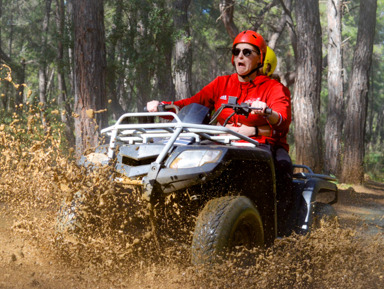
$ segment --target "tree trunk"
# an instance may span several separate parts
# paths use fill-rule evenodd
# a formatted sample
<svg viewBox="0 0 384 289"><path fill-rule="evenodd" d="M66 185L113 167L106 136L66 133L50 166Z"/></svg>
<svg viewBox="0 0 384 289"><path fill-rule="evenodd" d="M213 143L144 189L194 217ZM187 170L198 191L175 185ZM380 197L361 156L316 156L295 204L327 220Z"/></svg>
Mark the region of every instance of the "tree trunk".
<svg viewBox="0 0 384 289"><path fill-rule="evenodd" d="M136 72L135 85L137 89L136 107L138 111L142 111L146 104L151 98L153 87L150 85L152 80L153 75L153 71L149 65L141 65L136 62ZM133 38L131 41L132 43L136 42L137 46L136 51L140 51L146 49L148 42L152 41L151 36L149 36L150 27L148 27L147 22L139 19L144 19L149 17L148 10L144 9L139 9L139 15L137 25L137 38Z"/></svg>
<svg viewBox="0 0 384 289"><path fill-rule="evenodd" d="M4 110L7 110L7 98L6 94L2 91L1 95L0 96L1 103ZM3 53L2 48L2 28L0 25L0 68L3 62L2 51ZM0 19L2 19L2 7L3 5L2 0L0 0ZM1 80L1 75L0 78ZM1 72L1 68L0 70ZM3 90L5 90L4 88ZM1 105L0 107L1 109Z"/></svg>
<svg viewBox="0 0 384 289"><path fill-rule="evenodd" d="M220 3L219 8L221 13L220 17L222 20L229 36L230 36L233 41L237 35L239 33L238 29L233 20L233 16L235 1L233 0L221 0Z"/></svg>
<svg viewBox="0 0 384 289"><path fill-rule="evenodd" d="M357 42L354 53L352 71L348 94L348 101L346 113L345 132L344 130L345 140L345 152L344 156L341 181L356 184L362 183L364 178L364 169L363 165L365 152L364 147L366 118L367 112L367 102L369 78L369 72L372 59L374 35L375 35L376 18L377 0L367 0L365 1L360 1L360 11L358 29Z"/></svg>
<svg viewBox="0 0 384 289"><path fill-rule="evenodd" d="M106 62L104 21L103 17L104 13L103 0L78 0L73 2L75 42L74 45L75 70L75 112L77 116L75 120L76 148L76 152L77 156L81 155L87 148L98 146L99 128L107 125L106 109L107 104L105 94L105 80Z"/></svg>
<svg viewBox="0 0 384 289"><path fill-rule="evenodd" d="M318 0L297 0L295 6L297 26L296 30L297 42L297 77L295 83L294 96L293 100L294 110L296 161L299 164L305 164L310 166L315 172L320 172L322 168L321 163L321 142L319 128L321 77L322 49L321 29L319 15L319 5Z"/></svg>
<svg viewBox="0 0 384 289"><path fill-rule="evenodd" d="M294 55L297 56L298 55L297 50L297 38L296 31L294 26L294 22L292 18L292 10L295 9L291 6L293 6L293 0L280 0L280 3L286 15L287 24L288 26L288 30L292 45L294 51Z"/></svg>
<svg viewBox="0 0 384 289"><path fill-rule="evenodd" d="M41 56L39 68L39 99L42 104L45 105L47 101L46 93L47 83L47 61L46 63L47 43L48 31L51 9L51 0L46 0L45 3L45 12L43 21L42 25L41 48L40 52Z"/></svg>
<svg viewBox="0 0 384 289"><path fill-rule="evenodd" d="M0 25L0 50L2 50L2 28ZM3 4L2 0L0 0L0 19L2 19L2 10ZM0 58L0 63L1 61L1 56Z"/></svg>
<svg viewBox="0 0 384 289"><path fill-rule="evenodd" d="M291 1L285 1L287 2L282 4L286 7L285 8L289 7L289 11L288 9L282 9L280 20L272 34L269 38L268 45L270 48L275 49L276 44L278 40L281 36L288 22L289 24L291 20L290 17L291 16L286 14L289 12L290 12L291 6Z"/></svg>
<svg viewBox="0 0 384 289"><path fill-rule="evenodd" d="M341 161L341 144L344 106L343 99L344 95L343 84L343 71L342 50L341 46L342 42L342 14L343 0L328 0L327 12L328 18L328 98L327 119L325 129L325 145L324 170L327 174L340 175Z"/></svg>
<svg viewBox="0 0 384 289"><path fill-rule="evenodd" d="M173 51L169 48L174 46L174 40L171 36L175 29L171 20L173 19L168 19L168 17L163 17L166 22L162 31L159 31L159 34L155 41L156 49L159 56L158 66L156 70L157 85L158 89L157 88L158 93L154 95L155 99L162 99L167 100L174 101L176 92L174 83L172 62L173 58ZM190 69L187 71L191 71L191 67ZM167 5L168 8L170 5Z"/></svg>
<svg viewBox="0 0 384 289"><path fill-rule="evenodd" d="M1 49L3 49L1 44L0 48L0 58L1 62L6 64L11 67L14 71L16 69L15 68L12 64L12 47L13 39L14 25L10 25L9 29L8 44L8 55ZM5 86L2 99L3 103L5 109L8 110L14 109L15 105L15 101L12 100L14 99L11 95L11 85L9 82L5 82ZM9 22L13 24L13 17L15 9L14 10L14 5L12 2L11 11Z"/></svg>
<svg viewBox="0 0 384 289"><path fill-rule="evenodd" d="M175 80L176 100L180 99L187 98L191 96L191 78L192 56L190 35L188 17L188 8L190 4L191 0L177 0L173 2L175 11L174 16L174 26L176 29L178 36L175 43Z"/></svg>
<svg viewBox="0 0 384 289"><path fill-rule="evenodd" d="M114 25L112 32L110 36L110 43L109 48L107 51L108 66L107 67L107 83L108 99L110 102L109 109L110 107L110 112L115 120L116 120L125 112L119 102L117 91L117 79L116 77L118 73L116 68L118 60L116 56L116 48L118 41L122 37L121 33L123 24L122 18L123 14L123 0L119 0L114 2L115 6Z"/></svg>
<svg viewBox="0 0 384 289"><path fill-rule="evenodd" d="M61 111L60 116L61 116L61 120L65 125L65 130L66 138L70 147L75 147L74 125L72 117L72 110L67 100L67 89L65 80L64 65L64 47L63 43L64 37L65 9L64 4L64 0L56 0L56 11L57 37L58 37L57 44L57 63L58 69L57 73L58 91L58 105Z"/></svg>
<svg viewBox="0 0 384 289"><path fill-rule="evenodd" d="M17 73L17 80L19 85L16 90L16 102L17 104L21 104L24 103L25 99L24 98L24 85L22 84L25 84L25 69L26 65L25 63L25 59L23 58L20 63L20 69Z"/></svg>
<svg viewBox="0 0 384 289"><path fill-rule="evenodd" d="M42 29L40 57L39 70L38 75L39 73L39 98L41 109L41 118L44 129L46 129L47 125L46 121L45 112L47 100L47 63L46 59L47 49L47 45L48 31L51 9L51 4L52 0L45 0L45 10L44 17L42 25Z"/></svg>
<svg viewBox="0 0 384 289"><path fill-rule="evenodd" d="M173 50L169 49L163 52L164 64L157 72L158 84L159 99L175 100L175 96L176 92L175 90L175 86L173 82L172 69L172 51ZM170 42L168 47L172 46L174 44L169 41Z"/></svg>
<svg viewBox="0 0 384 289"><path fill-rule="evenodd" d="M73 4L73 0L66 0L65 11L66 9L65 18L65 22L66 28L69 32L67 36L68 38L67 42L72 43L74 43L73 35L74 33L74 19ZM68 94L73 96L75 93L75 84L74 65L75 67L74 60L74 50L72 45L67 45L67 48L65 52L68 58L69 66L69 87L67 87L68 91ZM72 104L71 106L73 111L74 109L74 105Z"/></svg>

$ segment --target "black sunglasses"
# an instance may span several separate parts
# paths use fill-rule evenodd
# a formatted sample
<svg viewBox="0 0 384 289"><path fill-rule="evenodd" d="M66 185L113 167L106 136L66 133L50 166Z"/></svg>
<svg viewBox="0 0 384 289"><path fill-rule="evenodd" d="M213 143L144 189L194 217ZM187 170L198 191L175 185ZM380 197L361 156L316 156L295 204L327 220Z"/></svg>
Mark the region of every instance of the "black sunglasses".
<svg viewBox="0 0 384 289"><path fill-rule="evenodd" d="M232 53L234 56L238 56L241 51L245 57L247 57L251 55L253 53L251 52L255 52L259 55L260 54L259 51L245 48L245 49L242 50L238 48L234 48L232 49Z"/></svg>

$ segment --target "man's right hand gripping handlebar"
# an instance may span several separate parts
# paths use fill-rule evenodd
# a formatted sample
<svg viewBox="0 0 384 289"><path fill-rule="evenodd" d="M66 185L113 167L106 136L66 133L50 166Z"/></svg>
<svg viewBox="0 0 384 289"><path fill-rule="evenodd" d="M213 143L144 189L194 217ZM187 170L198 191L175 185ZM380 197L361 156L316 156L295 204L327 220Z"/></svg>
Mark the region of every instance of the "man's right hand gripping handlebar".
<svg viewBox="0 0 384 289"><path fill-rule="evenodd" d="M146 106L146 110L149 112L156 112L158 111L158 107L160 103L160 102L156 100L151 100L153 101L148 102Z"/></svg>
<svg viewBox="0 0 384 289"><path fill-rule="evenodd" d="M144 107L144 111L149 112L163 112L172 111L178 114L179 111L179 107L173 104L164 104L156 100L155 100L148 102L145 108Z"/></svg>
<svg viewBox="0 0 384 289"><path fill-rule="evenodd" d="M269 108L266 103L258 100L257 100L253 102L252 101L251 108L258 108L252 110L251 114L257 114L265 116L270 124L273 125L277 123L278 123L280 117L278 113Z"/></svg>

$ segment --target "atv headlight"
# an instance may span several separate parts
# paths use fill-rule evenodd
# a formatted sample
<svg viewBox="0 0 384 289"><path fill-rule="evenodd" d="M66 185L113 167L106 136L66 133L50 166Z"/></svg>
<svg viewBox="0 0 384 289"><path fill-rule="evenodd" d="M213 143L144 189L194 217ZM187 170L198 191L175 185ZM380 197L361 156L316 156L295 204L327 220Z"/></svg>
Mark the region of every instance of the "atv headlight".
<svg viewBox="0 0 384 289"><path fill-rule="evenodd" d="M217 161L220 157L222 153L220 150L186 150L179 154L171 164L170 163L170 168L176 169L181 168L189 168L202 166L207 163L212 163Z"/></svg>

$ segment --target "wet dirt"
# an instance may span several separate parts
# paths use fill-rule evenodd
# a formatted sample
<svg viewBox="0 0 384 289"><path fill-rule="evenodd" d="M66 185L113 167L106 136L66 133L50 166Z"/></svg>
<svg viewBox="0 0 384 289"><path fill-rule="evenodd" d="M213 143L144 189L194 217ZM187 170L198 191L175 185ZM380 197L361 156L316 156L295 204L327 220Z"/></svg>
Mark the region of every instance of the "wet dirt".
<svg viewBox="0 0 384 289"><path fill-rule="evenodd" d="M195 267L190 265L189 246L191 231L179 214L183 208L174 204L171 199L167 200L164 220L160 247L153 237L145 204L137 191L123 189L110 182L108 169L100 168L89 174L75 164L70 153L62 149L65 145L59 132L40 128L40 114L34 114L23 121L16 118L10 125L0 127L0 288L206 288L384 288L384 241L383 237L384 221L384 184L368 181L362 186L339 185L339 202L334 205L338 214L338 222L322 222L322 227L308 236L294 235L277 241L270 249L239 252L221 264L209 267ZM64 200L71 202L78 191L87 192L85 212L81 233L75 235L57 231L57 214ZM174 238L175 234L181 233L186 238Z"/></svg>

